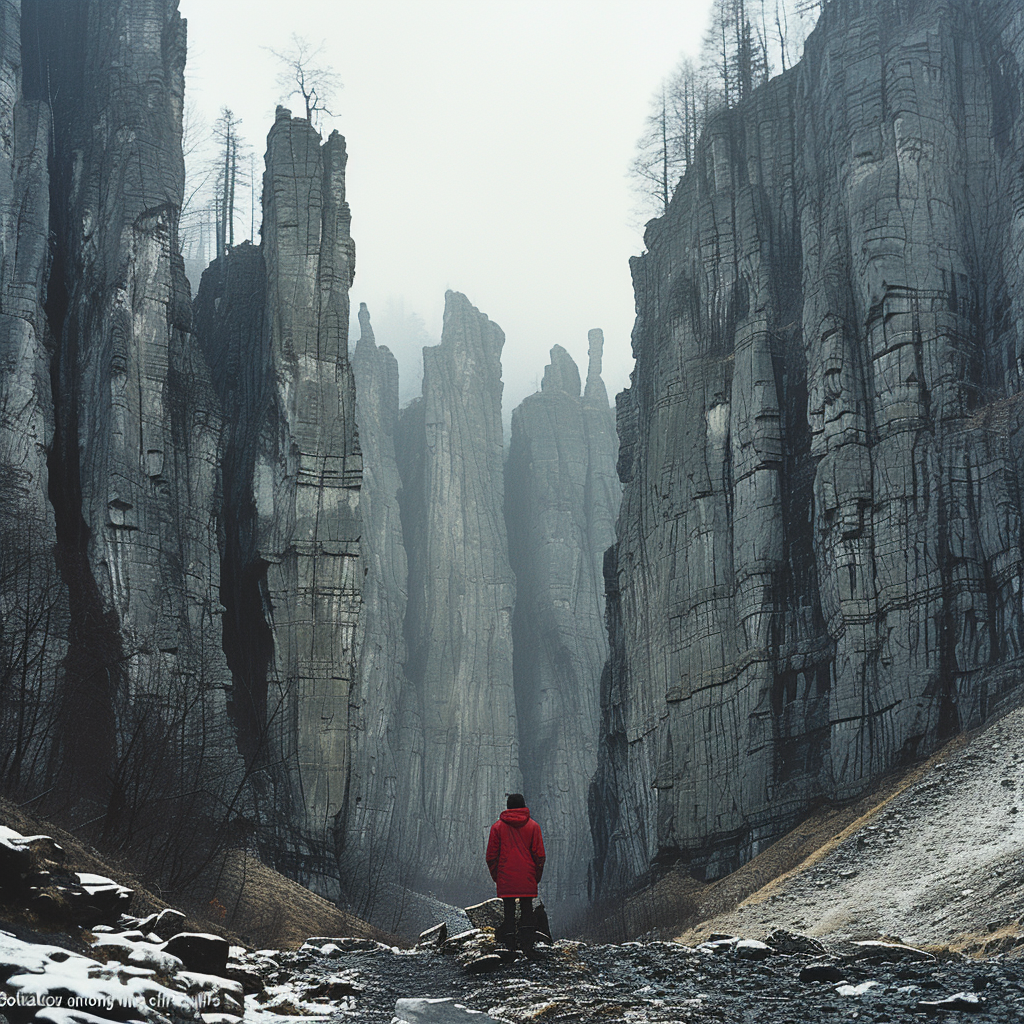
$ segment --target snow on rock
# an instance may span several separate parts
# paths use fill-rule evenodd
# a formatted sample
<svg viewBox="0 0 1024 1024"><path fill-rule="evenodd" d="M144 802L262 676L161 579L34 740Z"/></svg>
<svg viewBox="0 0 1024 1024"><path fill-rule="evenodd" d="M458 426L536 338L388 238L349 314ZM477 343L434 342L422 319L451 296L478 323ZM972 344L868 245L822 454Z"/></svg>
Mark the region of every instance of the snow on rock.
<svg viewBox="0 0 1024 1024"><path fill-rule="evenodd" d="M279 985L268 985L261 994L245 997L245 1018L249 1018L279 1015L311 1017L325 1017L340 1010L355 1009L355 998L347 997L341 1001L329 1003L305 1000L294 984L286 983Z"/></svg>
<svg viewBox="0 0 1024 1024"><path fill-rule="evenodd" d="M187 971L178 971L171 980L171 985L187 993L201 1012L227 1014L238 1018L244 1014L244 997L242 984L213 976Z"/></svg>
<svg viewBox="0 0 1024 1024"><path fill-rule="evenodd" d="M497 1019L484 1012L469 1009L450 998L402 998L397 1000L392 1024L461 1024L465 1022L500 1024Z"/></svg>
<svg viewBox="0 0 1024 1024"><path fill-rule="evenodd" d="M121 895L126 895L130 899L133 894L132 890L117 883L111 879L97 874L82 872L74 872L75 877L80 885L91 895L102 893L115 892Z"/></svg>
<svg viewBox="0 0 1024 1024"><path fill-rule="evenodd" d="M197 1019L196 1004L187 995L172 990L154 980L154 970L117 963L105 964L59 947L25 942L6 932L0 932L0 971L7 975L5 985L20 1007L36 1008L36 1019L54 1024L90 1024L83 1017L123 1019L126 1015L156 1024L162 1024L172 1017L189 1020ZM38 1016L44 1010L51 1011L46 1017Z"/></svg>
<svg viewBox="0 0 1024 1024"><path fill-rule="evenodd" d="M183 968L183 960L164 951L161 946L146 940L137 932L108 934L106 933L96 934L92 944L95 948L101 948L113 959L119 959L132 965L151 969L161 974L168 975Z"/></svg>

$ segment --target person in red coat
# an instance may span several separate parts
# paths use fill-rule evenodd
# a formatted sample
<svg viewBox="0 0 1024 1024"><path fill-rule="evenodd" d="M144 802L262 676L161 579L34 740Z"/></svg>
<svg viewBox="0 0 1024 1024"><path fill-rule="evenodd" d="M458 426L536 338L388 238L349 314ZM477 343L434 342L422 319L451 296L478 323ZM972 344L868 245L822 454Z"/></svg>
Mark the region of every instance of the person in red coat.
<svg viewBox="0 0 1024 1024"><path fill-rule="evenodd" d="M486 852L486 863L497 888L497 896L503 899L504 919L495 936L513 948L517 945L530 955L535 937L533 902L546 858L540 826L531 817L523 796L517 793L508 796L506 809L491 827ZM519 902L519 932L516 936L516 906Z"/></svg>

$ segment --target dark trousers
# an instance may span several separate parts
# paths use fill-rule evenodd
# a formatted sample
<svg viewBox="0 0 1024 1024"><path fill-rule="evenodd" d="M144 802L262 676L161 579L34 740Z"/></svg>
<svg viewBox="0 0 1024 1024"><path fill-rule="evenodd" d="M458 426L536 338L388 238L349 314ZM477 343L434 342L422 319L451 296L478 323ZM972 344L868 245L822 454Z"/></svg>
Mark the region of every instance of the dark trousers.
<svg viewBox="0 0 1024 1024"><path fill-rule="evenodd" d="M498 934L512 945L517 944L521 948L531 948L535 940L535 927L533 907L533 899L529 897L514 897L512 898L503 898L504 919ZM519 919L517 930L516 907L519 903Z"/></svg>

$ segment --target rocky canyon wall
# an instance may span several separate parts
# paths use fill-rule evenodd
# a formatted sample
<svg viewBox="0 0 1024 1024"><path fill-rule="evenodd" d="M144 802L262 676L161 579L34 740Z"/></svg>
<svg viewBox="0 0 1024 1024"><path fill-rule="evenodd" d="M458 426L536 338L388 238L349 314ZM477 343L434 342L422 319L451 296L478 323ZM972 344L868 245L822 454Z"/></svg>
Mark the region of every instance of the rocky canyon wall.
<svg viewBox="0 0 1024 1024"><path fill-rule="evenodd" d="M5 784L90 812L106 840L147 855L155 869L180 873L235 834L255 834L278 863L300 878L331 870L350 772L350 693L355 669L360 590L358 493L362 468L355 426L355 389L347 355L348 299L355 259L344 187L345 145L336 133L324 145L310 125L281 111L268 140L263 246L242 245L212 267L195 320L177 238L184 174L181 146L185 28L174 0L82 4L59 0L4 0L0 12L0 480L4 531L0 554L0 696Z"/></svg>
<svg viewBox="0 0 1024 1024"><path fill-rule="evenodd" d="M24 0L19 35L14 32L15 4L4 7L3 65L21 67L21 99L9 90L3 116L13 115L15 191L5 219L4 265L15 285L9 294L3 389L18 411L18 451L4 454L22 493L23 524L34 532L39 574L60 570L60 613L32 625L67 655L53 674L54 700L41 712L52 719L45 731L64 794L95 801L108 834L128 844L158 847L168 805L194 822L207 821L220 795L239 783L241 765L224 711L229 676L221 648L217 531L219 412L201 354L190 336L190 297L176 240L184 175L181 141L185 31L175 2L76 4L52 0ZM131 823L122 812L142 786L166 806Z"/></svg>
<svg viewBox="0 0 1024 1024"><path fill-rule="evenodd" d="M361 582L359 496L363 462L355 429L355 385L348 357L348 294L355 268L344 176L346 157L344 138L334 132L324 144L309 123L280 108L267 142L262 245L237 247L205 272L197 300L195 333L211 367L228 428L225 436L222 576L226 615L224 641L233 676L231 713L255 778L256 805L267 856L295 877L323 888L342 822L351 761L350 694L354 677Z"/></svg>
<svg viewBox="0 0 1024 1024"><path fill-rule="evenodd" d="M826 6L799 65L711 123L666 215L647 226L646 253L632 263L637 303L634 385L617 402L624 496L608 573L612 652L602 698L602 749L594 791L597 882L608 889L639 876L653 860L681 860L699 874L717 875L749 857L820 799L845 799L955 730L977 725L1017 683L1021 662L1021 326L1022 219L1021 15L1017 4L838 0Z"/></svg>
<svg viewBox="0 0 1024 1024"><path fill-rule="evenodd" d="M25 731L22 707L25 686L33 695L33 702L45 706L54 696L66 651L67 595L55 561L56 528L53 510L47 498L47 451L53 439L53 408L50 400L49 365L53 342L48 330L44 308L49 260L49 176L47 159L51 116L47 103L25 99L22 89L20 0L0 2L0 623L0 739L3 776L14 791L38 783L47 754L46 744L35 728Z"/></svg>

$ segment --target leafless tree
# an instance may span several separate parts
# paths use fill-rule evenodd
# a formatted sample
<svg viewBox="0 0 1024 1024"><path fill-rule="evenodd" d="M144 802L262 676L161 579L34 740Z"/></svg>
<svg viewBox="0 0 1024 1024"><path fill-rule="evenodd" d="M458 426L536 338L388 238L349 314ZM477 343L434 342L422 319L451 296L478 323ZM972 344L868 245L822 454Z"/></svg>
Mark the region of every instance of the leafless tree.
<svg viewBox="0 0 1024 1024"><path fill-rule="evenodd" d="M214 126L214 133L219 149L217 179L217 255L220 259L234 244L234 223L236 211L236 189L239 155L239 142L238 127L242 121L226 106Z"/></svg>
<svg viewBox="0 0 1024 1024"><path fill-rule="evenodd" d="M56 728L55 699L62 666L67 615L66 595L57 573L52 551L41 541L31 523L7 522L0 534L0 774L5 792L14 795L34 795L46 788L45 771Z"/></svg>
<svg viewBox="0 0 1024 1024"><path fill-rule="evenodd" d="M768 80L778 62L784 72L811 29L820 7L816 0L714 0L710 21L699 61L683 58L653 98L630 172L648 213L651 201L660 212L667 210L675 184L695 160L697 142L709 113L722 106L735 106ZM774 34L769 29L769 20L774 24Z"/></svg>
<svg viewBox="0 0 1024 1024"><path fill-rule="evenodd" d="M278 83L286 99L294 95L301 95L304 103L306 119L316 126L321 115L336 116L330 107L334 93L342 87L339 77L332 66L326 62L324 53L325 41L314 47L304 36L292 35L292 47L285 51L269 50L282 65Z"/></svg>
<svg viewBox="0 0 1024 1024"><path fill-rule="evenodd" d="M653 200L661 212L667 210L675 184L692 163L707 104L707 87L698 69L691 59L684 58L663 84L660 92L652 100L652 109L646 120L644 132L637 144L637 153L630 170L638 192L648 200Z"/></svg>
<svg viewBox="0 0 1024 1024"><path fill-rule="evenodd" d="M714 0L711 10L711 21L704 44L705 63L713 71L719 87L723 103L727 107L734 106L749 96L753 88L768 80L771 71L767 53L766 41L751 19L747 0Z"/></svg>

